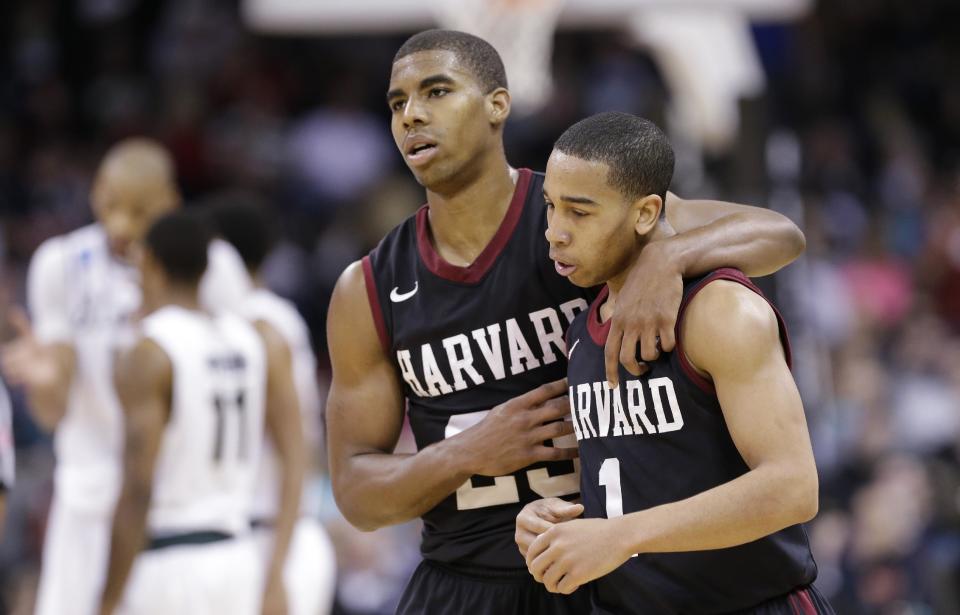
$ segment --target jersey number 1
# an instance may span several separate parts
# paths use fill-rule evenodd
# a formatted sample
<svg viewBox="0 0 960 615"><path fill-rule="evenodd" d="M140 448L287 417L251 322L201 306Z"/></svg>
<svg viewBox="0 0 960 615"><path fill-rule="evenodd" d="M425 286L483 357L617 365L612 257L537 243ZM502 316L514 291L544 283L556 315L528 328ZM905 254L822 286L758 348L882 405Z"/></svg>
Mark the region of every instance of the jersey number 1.
<svg viewBox="0 0 960 615"><path fill-rule="evenodd" d="M230 416L234 411L236 415L236 428L229 431L237 434L237 457L242 460L246 457L247 442L246 433L246 407L244 390L240 389L233 396L216 393L213 398L213 406L216 416L216 424L213 451L213 460L220 463L224 457L225 441L225 434L228 428L227 424Z"/></svg>

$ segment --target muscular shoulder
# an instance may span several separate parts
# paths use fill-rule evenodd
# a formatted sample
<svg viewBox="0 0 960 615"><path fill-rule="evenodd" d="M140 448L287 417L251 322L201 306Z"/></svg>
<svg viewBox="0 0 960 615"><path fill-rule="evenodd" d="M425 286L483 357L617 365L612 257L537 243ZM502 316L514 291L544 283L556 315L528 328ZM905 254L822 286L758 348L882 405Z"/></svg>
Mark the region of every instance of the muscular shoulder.
<svg viewBox="0 0 960 615"><path fill-rule="evenodd" d="M141 337L134 346L124 353L121 359L115 364L115 381L120 399L135 399L154 394L168 394L172 387L173 373L172 363L168 355L159 344L150 338Z"/></svg>
<svg viewBox="0 0 960 615"><path fill-rule="evenodd" d="M328 343L335 371L338 365L350 365L359 370L384 360L385 355L376 327L368 293L367 284L362 261L356 261L347 267L338 280L331 299L327 322Z"/></svg>
<svg viewBox="0 0 960 615"><path fill-rule="evenodd" d="M718 280L709 283L692 299L685 312L681 334L684 351L693 365L709 374L735 365L747 370L769 359L772 353L778 353L782 356L779 327L776 315L767 301L760 295L741 284L725 280Z"/></svg>

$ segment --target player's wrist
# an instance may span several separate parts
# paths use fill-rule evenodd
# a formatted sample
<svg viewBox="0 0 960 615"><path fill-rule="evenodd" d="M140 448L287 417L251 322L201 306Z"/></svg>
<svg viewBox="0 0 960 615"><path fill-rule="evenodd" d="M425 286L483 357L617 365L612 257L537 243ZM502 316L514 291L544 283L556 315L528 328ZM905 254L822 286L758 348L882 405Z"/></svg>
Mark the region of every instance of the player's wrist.
<svg viewBox="0 0 960 615"><path fill-rule="evenodd" d="M691 246L682 233L672 236L651 241L644 249L641 254L657 262L662 269L671 269L682 278L686 276L690 268L696 248Z"/></svg>

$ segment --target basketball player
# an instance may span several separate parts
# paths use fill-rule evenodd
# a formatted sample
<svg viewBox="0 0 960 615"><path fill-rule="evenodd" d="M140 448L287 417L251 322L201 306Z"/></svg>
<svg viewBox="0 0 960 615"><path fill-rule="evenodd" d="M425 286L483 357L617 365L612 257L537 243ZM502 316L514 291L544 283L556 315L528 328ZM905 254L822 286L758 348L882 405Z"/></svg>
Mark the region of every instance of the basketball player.
<svg viewBox="0 0 960 615"><path fill-rule="evenodd" d="M145 313L138 340L116 365L116 388L125 416L126 435L122 489L113 520L108 572L99 612L110 614L117 607L130 614L212 613L259 614L259 566L255 547L249 537L249 520L264 423L282 463L297 468L290 475L302 481L302 438L288 350L274 330L255 326L228 312L215 316L200 307L198 285L207 265L207 232L194 214L172 213L161 217L148 231L140 267ZM299 504L299 484L287 489L278 514L277 534L291 533ZM263 612L285 612L282 590L278 601Z"/></svg>
<svg viewBox="0 0 960 615"><path fill-rule="evenodd" d="M0 380L0 537L5 526L5 494L14 485L15 469L15 451L12 428L12 409L9 396L1 377ZM0 601L0 610L2 610L2 601Z"/></svg>
<svg viewBox="0 0 960 615"><path fill-rule="evenodd" d="M480 38L454 31L429 31L411 37L395 55L388 93L394 139L410 170L427 191L427 205L385 237L376 250L344 271L335 288L327 322L334 376L327 407L329 458L334 491L341 512L356 526L366 530L423 517L422 562L401 598L399 613L579 614L589 607L586 595L553 596L531 579L513 541L516 515L525 503L541 497L574 497L579 490L571 423L556 420L567 415L564 330L595 294L576 287L556 272L547 255L542 175L508 166L501 135L511 107L503 67L495 50ZM693 275L731 264L755 273L767 273L797 256L797 228L772 212L727 204L683 201L670 194L671 219L683 233L655 247L659 263L637 262L635 297L644 296L644 306L669 305L679 293L681 274ZM411 455L393 454L406 409L419 451ZM675 318L661 307L656 317Z"/></svg>
<svg viewBox="0 0 960 615"><path fill-rule="evenodd" d="M555 522L549 515L578 515L581 507L559 500L529 505L519 517L517 539L532 575L550 591L568 594L596 578L591 591L594 614L667 613L833 613L812 585L817 571L802 524L817 514L818 479L801 401L790 370L790 354L785 325L775 309L740 271L725 268L685 281L675 349L651 363L649 371L638 378L622 370L619 387L606 383L603 346L611 317L635 258L651 243L675 234L662 209L675 165L673 151L666 137L652 122L624 113L602 113L575 124L558 139L548 163L544 184L550 252L558 273L584 289L607 284L588 310L578 315L567 333L570 412L580 451L582 510L586 518Z"/></svg>
<svg viewBox="0 0 960 615"><path fill-rule="evenodd" d="M316 460L322 437L321 403L315 356L311 347L308 328L294 305L266 288L262 281L260 269L272 246L271 220L263 206L249 197L227 194L210 205L218 233L235 248L242 258L253 283L253 289L244 299L236 312L261 327L273 329L284 344L291 361L308 460ZM287 591L289 615L327 615L333 606L336 564L333 546L317 516L318 511L310 511L304 502L292 537L283 537L276 533L279 495L282 478L272 446L266 441L259 472L252 521L266 579L282 576ZM273 544L282 540L290 542L289 555L286 562L270 561Z"/></svg>
<svg viewBox="0 0 960 615"><path fill-rule="evenodd" d="M42 426L55 432L54 494L47 526L36 615L94 614L106 567L109 523L119 487L122 432L121 416L112 385L112 368L116 351L132 339L133 323L141 302L136 270L129 262L129 253L154 219L180 205L173 162L164 147L150 140L137 138L119 142L106 153L92 185L91 202L97 223L45 241L33 255L26 283L32 324L23 316L12 318L19 337L2 351L3 368L9 384L25 386L32 412ZM210 271L203 277L202 294L206 306L230 306L243 294L246 275L235 251L223 241L214 241L209 248Z"/></svg>

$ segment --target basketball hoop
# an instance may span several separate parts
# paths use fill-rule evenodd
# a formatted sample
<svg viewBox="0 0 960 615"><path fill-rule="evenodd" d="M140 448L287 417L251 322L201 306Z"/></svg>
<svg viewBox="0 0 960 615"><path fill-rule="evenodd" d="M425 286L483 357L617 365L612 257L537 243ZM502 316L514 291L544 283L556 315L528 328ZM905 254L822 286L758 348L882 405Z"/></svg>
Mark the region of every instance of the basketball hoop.
<svg viewBox="0 0 960 615"><path fill-rule="evenodd" d="M504 62L515 115L527 115L537 112L549 99L553 89L552 68L553 36L565 0L445 0L436 4L436 18L441 27L467 32L483 38L496 48Z"/></svg>

